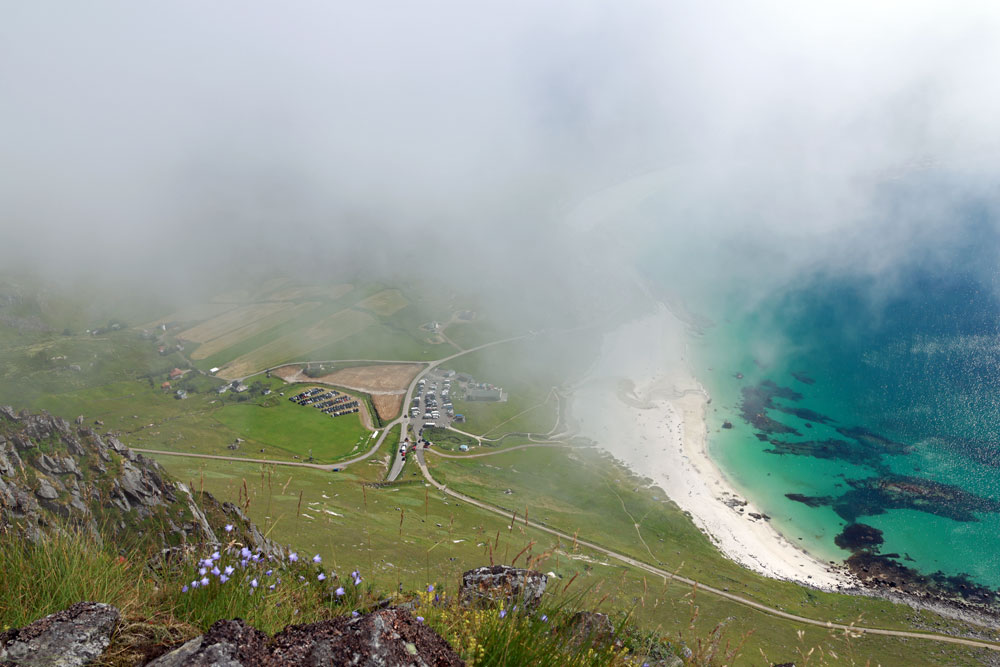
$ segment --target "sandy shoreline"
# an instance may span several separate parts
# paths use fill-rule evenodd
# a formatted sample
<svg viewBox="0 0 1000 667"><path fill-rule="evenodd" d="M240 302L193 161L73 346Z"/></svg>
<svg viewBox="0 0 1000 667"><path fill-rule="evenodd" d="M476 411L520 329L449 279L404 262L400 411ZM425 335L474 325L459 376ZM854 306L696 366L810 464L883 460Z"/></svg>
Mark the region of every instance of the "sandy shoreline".
<svg viewBox="0 0 1000 667"><path fill-rule="evenodd" d="M709 396L692 374L685 359L686 337L684 325L664 306L658 305L654 312L626 324L605 337L599 359L591 369L588 378L574 390L570 409L578 434L592 439L638 474L653 479L677 505L691 514L696 525L730 558L764 575L830 590L856 587L856 583L844 569L835 568L815 559L781 535L766 520L751 517L761 512L733 489L708 454L705 414Z"/></svg>

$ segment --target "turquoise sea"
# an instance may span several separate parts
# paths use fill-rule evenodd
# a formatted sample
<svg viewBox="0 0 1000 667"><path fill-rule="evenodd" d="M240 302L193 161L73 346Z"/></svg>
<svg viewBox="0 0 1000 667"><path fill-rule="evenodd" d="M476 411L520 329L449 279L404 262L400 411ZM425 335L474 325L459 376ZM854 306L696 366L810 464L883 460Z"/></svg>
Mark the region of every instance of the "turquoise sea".
<svg viewBox="0 0 1000 667"><path fill-rule="evenodd" d="M987 601L1000 584L1000 295L988 259L975 244L943 261L917 262L895 269L891 279L845 275L816 275L748 304L736 288L710 312L700 309L712 322L692 344L694 370L714 398L708 410L711 455L739 490L755 501L784 535L821 559L842 562L855 552L906 568L909 575L978 601Z"/></svg>

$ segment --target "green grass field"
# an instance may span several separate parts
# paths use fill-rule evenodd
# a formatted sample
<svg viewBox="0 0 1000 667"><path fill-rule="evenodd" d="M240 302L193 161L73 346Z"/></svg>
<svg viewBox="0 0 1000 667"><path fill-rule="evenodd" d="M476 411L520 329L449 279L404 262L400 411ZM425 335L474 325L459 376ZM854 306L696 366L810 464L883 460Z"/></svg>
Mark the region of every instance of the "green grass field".
<svg viewBox="0 0 1000 667"><path fill-rule="evenodd" d="M914 665L949 664L974 665L982 658L976 651L872 636L846 641L838 634L781 620L691 588L643 575L591 551L561 541L549 535L457 501L428 488L413 472L406 473L401 483L378 487L362 485L380 479L385 469L378 463L362 463L338 473L159 457L168 472L222 498L236 498L245 484L251 498L247 512L274 538L308 553L319 552L336 572L360 568L382 589L419 588L429 583L454 585L463 570L490 562L509 563L527 547L518 564L529 554L540 569L557 573L552 587L558 590L576 576L571 589L584 594L584 604L631 613L642 625L676 641L697 642L720 624L724 642L745 642L742 652L747 664L758 664L762 649L772 661L796 660L817 645L846 656L853 650L857 663ZM812 599L801 587L764 580L730 564L677 512L669 524L683 533L696 532L694 549L686 554L689 560L705 559L704 569L725 565L742 573L729 584L760 580L758 593L777 600L783 607L819 617L842 615L889 627L907 627L914 615L909 609L874 600L825 594ZM598 533L622 521L620 510L594 522ZM556 523L555 509L531 506L528 511L534 520L546 516ZM692 535L673 534L674 546ZM517 486L517 499L527 499L527 492ZM534 499L545 503L545 494L537 493ZM483 489L467 482L467 491Z"/></svg>
<svg viewBox="0 0 1000 667"><path fill-rule="evenodd" d="M464 444L471 448L476 447L478 443L475 439L448 429L433 427L423 428L423 437L433 443L433 447L452 452L458 452L460 445Z"/></svg>
<svg viewBox="0 0 1000 667"><path fill-rule="evenodd" d="M212 417L235 433L245 434L245 438L268 449L279 449L305 459L311 454L318 463L334 461L360 449L361 444L367 442L370 432L361 426L357 415L348 415L332 418L309 406L300 406L282 399L272 406L264 407L255 403L231 404L215 412Z"/></svg>

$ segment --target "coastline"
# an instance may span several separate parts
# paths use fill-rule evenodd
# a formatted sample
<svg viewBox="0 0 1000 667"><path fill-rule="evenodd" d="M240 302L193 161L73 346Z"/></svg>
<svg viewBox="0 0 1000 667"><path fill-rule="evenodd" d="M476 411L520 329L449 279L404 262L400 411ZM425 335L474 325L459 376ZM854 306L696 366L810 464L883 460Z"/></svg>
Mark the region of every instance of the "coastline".
<svg viewBox="0 0 1000 667"><path fill-rule="evenodd" d="M692 520L727 557L760 574L826 590L836 591L857 590L858 582L844 567L835 567L818 560L780 534L749 500L738 494L709 455L706 410L710 397L694 376L685 360L686 336L685 325L665 306L658 303L654 311L623 325L605 336L599 357L584 380L573 391L570 408L577 434L591 439L638 474L652 479Z"/></svg>

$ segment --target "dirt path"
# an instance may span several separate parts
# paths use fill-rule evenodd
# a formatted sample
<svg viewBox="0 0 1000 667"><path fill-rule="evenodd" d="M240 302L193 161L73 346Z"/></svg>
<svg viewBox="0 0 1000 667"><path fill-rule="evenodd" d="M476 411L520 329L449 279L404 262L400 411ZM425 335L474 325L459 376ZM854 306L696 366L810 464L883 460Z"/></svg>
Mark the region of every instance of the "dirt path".
<svg viewBox="0 0 1000 667"><path fill-rule="evenodd" d="M455 455L457 454L447 454L434 448L422 450L443 458L460 459L466 459L477 458L502 454L520 449L540 447L567 447L571 448L577 446L564 443L544 442L539 443L519 445L495 451L471 454Z"/></svg>
<svg viewBox="0 0 1000 667"><path fill-rule="evenodd" d="M129 448L133 451L148 454L164 455L229 461L247 463L256 463L272 465L282 465L311 468L328 471L334 468L341 468L345 464L317 464L301 462L285 461L217 455L202 454L161 450L138 448Z"/></svg>

